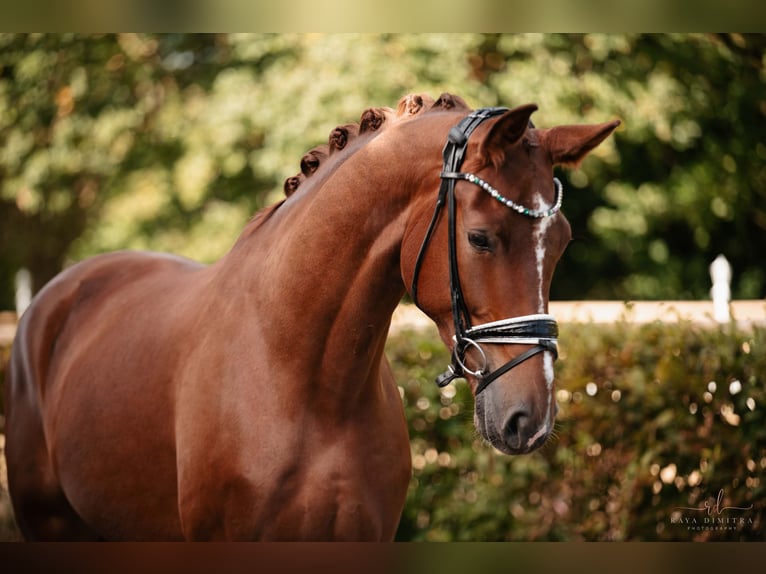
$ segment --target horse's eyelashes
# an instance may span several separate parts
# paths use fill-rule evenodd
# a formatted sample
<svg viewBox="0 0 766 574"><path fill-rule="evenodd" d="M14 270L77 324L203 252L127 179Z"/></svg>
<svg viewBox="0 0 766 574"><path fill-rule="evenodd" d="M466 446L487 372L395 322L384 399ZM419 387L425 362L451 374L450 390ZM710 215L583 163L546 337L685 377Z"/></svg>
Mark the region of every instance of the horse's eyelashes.
<svg viewBox="0 0 766 574"><path fill-rule="evenodd" d="M473 248L481 252L491 252L493 248L492 242L486 232L480 231L472 231L468 233L468 238L469 242Z"/></svg>

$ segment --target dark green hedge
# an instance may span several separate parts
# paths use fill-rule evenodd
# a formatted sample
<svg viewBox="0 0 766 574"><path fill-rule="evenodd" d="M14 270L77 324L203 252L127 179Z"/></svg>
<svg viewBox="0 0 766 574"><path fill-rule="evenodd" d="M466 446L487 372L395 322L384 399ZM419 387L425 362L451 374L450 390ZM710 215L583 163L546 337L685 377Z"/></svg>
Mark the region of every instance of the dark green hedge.
<svg viewBox="0 0 766 574"><path fill-rule="evenodd" d="M449 360L440 342L422 334L406 332L389 339L388 351L403 393L410 428L414 470L407 503L397 536L398 540L483 541L522 540L764 540L766 536L763 512L766 505L766 391L766 330L760 328L712 330L688 323L635 325L620 323L609 325L572 324L561 326L561 358L557 365L557 396L561 407L554 438L536 454L511 457L498 453L480 439L472 425L473 399L465 383L440 391L432 381Z"/></svg>
<svg viewBox="0 0 766 574"><path fill-rule="evenodd" d="M440 341L431 336L408 331L389 338L388 352L401 387L410 428L414 472L397 540L764 540L766 496L766 328L711 330L687 323L635 326L621 322L613 325L561 325L561 358L556 367L560 410L554 438L535 454L512 457L497 453L477 436L472 423L473 398L464 381L439 391L432 379L447 365L448 356ZM14 537L7 512L7 500L0 491L0 539ZM683 520L697 520L690 530ZM750 510L723 509L752 506Z"/></svg>

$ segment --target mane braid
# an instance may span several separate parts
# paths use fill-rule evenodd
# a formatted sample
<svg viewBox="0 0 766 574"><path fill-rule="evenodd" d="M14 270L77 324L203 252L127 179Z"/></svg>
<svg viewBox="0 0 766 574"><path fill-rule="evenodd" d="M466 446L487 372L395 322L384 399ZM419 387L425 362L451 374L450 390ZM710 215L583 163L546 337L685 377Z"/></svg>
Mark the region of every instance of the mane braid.
<svg viewBox="0 0 766 574"><path fill-rule="evenodd" d="M354 140L359 134L359 124L347 124L338 126L330 133L328 144L330 154L343 150L351 140Z"/></svg>
<svg viewBox="0 0 766 574"><path fill-rule="evenodd" d="M307 177L314 173L319 167L322 160L326 158L329 152L329 145L321 145L311 150L302 157L300 165L302 174Z"/></svg>
<svg viewBox="0 0 766 574"><path fill-rule="evenodd" d="M444 92L440 96L433 105L432 108L440 108L444 110L468 111L472 110L461 97Z"/></svg>
<svg viewBox="0 0 766 574"><path fill-rule="evenodd" d="M311 149L301 158L300 165L301 172L285 180L283 187L286 196L290 197L301 185L324 165L330 156L340 157L338 153L351 148L350 144L358 140L361 135L374 137L386 123L387 115L384 108L371 108L362 113L360 124L351 124L339 125L330 132L328 142Z"/></svg>
<svg viewBox="0 0 766 574"><path fill-rule="evenodd" d="M397 108L397 116L400 117L414 116L432 107L434 102L433 98L425 94L410 94L400 99Z"/></svg>

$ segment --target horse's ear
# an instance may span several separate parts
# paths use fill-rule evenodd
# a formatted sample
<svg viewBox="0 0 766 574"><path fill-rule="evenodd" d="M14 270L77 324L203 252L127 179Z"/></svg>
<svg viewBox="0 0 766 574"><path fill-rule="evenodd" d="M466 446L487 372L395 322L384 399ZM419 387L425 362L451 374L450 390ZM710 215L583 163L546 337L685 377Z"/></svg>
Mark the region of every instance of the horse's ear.
<svg viewBox="0 0 766 574"><path fill-rule="evenodd" d="M538 109L537 104L527 104L505 112L492 126L488 134L482 143L482 147L484 154L491 155L493 151L502 152L509 146L518 141L529 127L529 119L532 113Z"/></svg>
<svg viewBox="0 0 766 574"><path fill-rule="evenodd" d="M621 122L617 120L605 123L592 125L567 125L554 127L543 131L543 142L550 154L554 165L576 166L584 159L586 155L608 137Z"/></svg>

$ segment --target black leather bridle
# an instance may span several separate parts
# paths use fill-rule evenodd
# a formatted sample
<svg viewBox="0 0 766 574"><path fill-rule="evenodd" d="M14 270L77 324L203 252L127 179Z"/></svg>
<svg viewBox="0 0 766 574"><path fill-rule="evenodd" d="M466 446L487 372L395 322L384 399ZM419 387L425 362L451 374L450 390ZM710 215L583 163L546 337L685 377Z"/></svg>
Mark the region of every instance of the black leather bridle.
<svg viewBox="0 0 766 574"><path fill-rule="evenodd" d="M430 243L444 205L447 204L449 264L451 303L455 333L452 360L447 370L435 379L440 388L467 373L477 378L478 382L475 395L484 390L489 384L521 363L541 352L548 351L557 357L557 345L558 327L554 318L547 314L528 315L472 326L470 316L460 282L457 257L455 184L457 180L465 180L479 186L499 201L524 216L536 218L548 217L558 212L561 206L562 190L560 180L553 178L556 189L556 201L552 208L545 210L537 210L524 207L506 198L486 182L472 174L460 172L469 136L483 121L506 112L507 108L494 107L475 110L451 129L443 153L443 169L440 175L441 183L434 212L417 257L413 274L411 293L414 303L418 304L417 291L419 275L425 253ZM533 346L495 370L488 373L488 360L480 343L529 344ZM470 348L475 349L483 358L483 366L477 370L470 370L465 364L465 356Z"/></svg>

